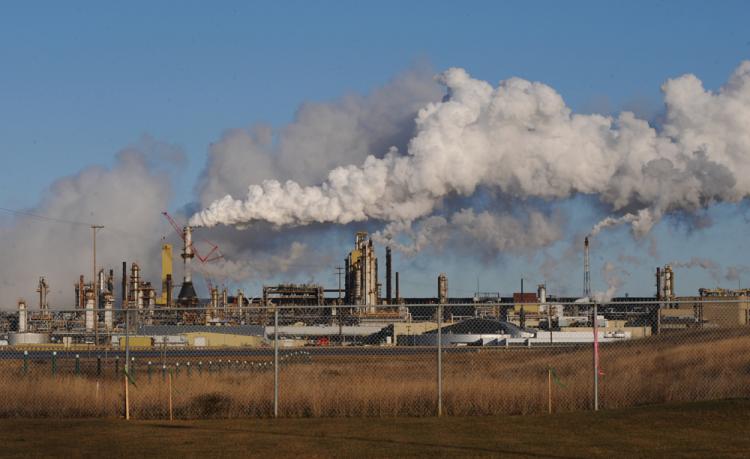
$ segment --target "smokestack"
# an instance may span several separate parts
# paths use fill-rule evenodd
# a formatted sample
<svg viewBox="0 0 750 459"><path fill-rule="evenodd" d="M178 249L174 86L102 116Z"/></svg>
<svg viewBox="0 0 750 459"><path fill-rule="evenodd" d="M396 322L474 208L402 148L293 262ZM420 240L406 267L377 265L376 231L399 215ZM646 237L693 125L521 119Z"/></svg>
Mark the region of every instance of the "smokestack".
<svg viewBox="0 0 750 459"><path fill-rule="evenodd" d="M125 309L127 300L127 264L124 260L122 263L122 270L121 293L121 309Z"/></svg>
<svg viewBox="0 0 750 459"><path fill-rule="evenodd" d="M400 292L399 276L399 272L395 272L395 289L396 303L399 304L401 299Z"/></svg>
<svg viewBox="0 0 750 459"><path fill-rule="evenodd" d="M25 333L27 330L27 310L25 301L21 298L18 302L18 333Z"/></svg>
<svg viewBox="0 0 750 459"><path fill-rule="evenodd" d="M387 245L386 250L386 300L387 304L392 304L392 288L391 284L392 276L392 256L391 247Z"/></svg>
<svg viewBox="0 0 750 459"><path fill-rule="evenodd" d="M538 301L541 303L546 303L546 285L544 284L539 284L538 287L538 291L537 293L538 297Z"/></svg>
<svg viewBox="0 0 750 459"><path fill-rule="evenodd" d="M194 255L192 244L192 228L189 226L185 226L183 229L183 241L184 241L182 254L181 255L184 261L184 283L192 282L191 267L191 261Z"/></svg>
<svg viewBox="0 0 750 459"><path fill-rule="evenodd" d="M587 235L584 241L584 266L583 297L591 297L590 273L589 252L589 239Z"/></svg>
<svg viewBox="0 0 750 459"><path fill-rule="evenodd" d="M441 273L438 277L438 300L439 304L446 304L448 299L448 279L446 273Z"/></svg>
<svg viewBox="0 0 750 459"><path fill-rule="evenodd" d="M107 291L112 294L114 294L114 270L110 268L109 273L107 280Z"/></svg>
<svg viewBox="0 0 750 459"><path fill-rule="evenodd" d="M183 248L181 256L183 258L184 276L182 285L178 297L178 301L181 303L187 303L194 306L198 301L196 292L192 282L191 261L194 256L194 250L192 244L192 228L186 225L183 229Z"/></svg>
<svg viewBox="0 0 750 459"><path fill-rule="evenodd" d="M166 292L165 290L166 297L165 306L169 308L170 307L172 306L172 291L173 287L172 274L168 274L167 273L165 282L166 286Z"/></svg>
<svg viewBox="0 0 750 459"><path fill-rule="evenodd" d="M655 284L656 288L656 299L661 301L662 297L662 291L661 280L662 276L660 267L656 267L656 274L655 272L656 282Z"/></svg>
<svg viewBox="0 0 750 459"><path fill-rule="evenodd" d="M79 280L79 284L78 291L79 289L78 302L78 306L76 306L80 309L84 309L85 305L85 289L84 276L80 274Z"/></svg>

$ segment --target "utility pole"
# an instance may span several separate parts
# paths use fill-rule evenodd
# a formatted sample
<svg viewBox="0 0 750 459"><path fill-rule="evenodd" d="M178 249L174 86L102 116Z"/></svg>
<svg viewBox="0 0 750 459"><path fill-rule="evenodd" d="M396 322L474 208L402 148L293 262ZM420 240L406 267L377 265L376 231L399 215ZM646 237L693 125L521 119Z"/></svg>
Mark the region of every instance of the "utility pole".
<svg viewBox="0 0 750 459"><path fill-rule="evenodd" d="M96 231L105 227L102 225L91 225L93 246L93 273L92 279L94 294L94 299L95 303L94 308L95 347L99 345L98 326L99 320L98 316L99 308L99 299L96 258Z"/></svg>

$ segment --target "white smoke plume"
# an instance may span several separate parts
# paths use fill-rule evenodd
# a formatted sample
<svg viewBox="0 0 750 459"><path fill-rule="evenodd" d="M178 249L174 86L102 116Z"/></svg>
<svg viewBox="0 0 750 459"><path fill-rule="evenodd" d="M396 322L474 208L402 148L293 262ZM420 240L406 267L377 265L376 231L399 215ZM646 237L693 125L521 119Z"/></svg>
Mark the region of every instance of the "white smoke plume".
<svg viewBox="0 0 750 459"><path fill-rule="evenodd" d="M622 286L624 283L624 277L628 277L630 273L611 262L607 262L602 266L601 275L607 285L607 290L594 292L592 296L595 302L606 302L610 301Z"/></svg>
<svg viewBox="0 0 750 459"><path fill-rule="evenodd" d="M195 271L208 278L217 280L221 283L228 281L241 281L251 279L266 279L280 273L287 273L291 271L300 271L300 265L304 266L305 260L311 257L309 247L302 243L294 241L286 252L251 260L247 259L236 260L224 258L211 263L201 264L196 264Z"/></svg>
<svg viewBox="0 0 750 459"><path fill-rule="evenodd" d="M119 281L121 261L138 262L146 275L158 280L160 237L170 231L159 213L168 206L170 195L170 178L163 165L172 169L183 162L182 154L178 149L146 138L137 144L118 153L113 168L89 167L72 176L59 179L46 190L39 204L14 217L0 227L0 239L7 242L0 254L0 309L13 309L18 295L23 295L31 308L36 308L35 291L39 276L45 276L50 286L49 300L51 308L74 308L74 283L82 273L88 282L92 275L92 231L89 224L105 225L97 234L97 266L114 269Z"/></svg>
<svg viewBox="0 0 750 459"><path fill-rule="evenodd" d="M266 180L250 186L243 200L228 195L215 201L190 219L195 226L236 225L262 220L278 225L307 225L313 223L345 223L369 220L409 223L432 214L447 196L472 196L479 187L489 187L506 198L522 201L532 198L557 201L578 194L592 195L629 222L637 236L643 235L664 215L673 212L692 212L722 201L736 202L750 194L750 108L750 62L743 62L719 92L706 91L693 74L667 81L662 87L666 104L665 125L660 132L628 111L615 117L573 114L559 94L545 84L513 78L501 82L498 88L470 77L465 71L454 67L438 77L449 93L442 102L427 104L416 117L416 132L404 154L393 148L384 157L368 156L360 166L351 165L333 168L321 185L302 185L293 181Z"/></svg>
<svg viewBox="0 0 750 459"><path fill-rule="evenodd" d="M562 238L562 225L560 217L549 219L539 212L533 210L521 218L517 218L511 215L497 215L485 211L477 213L470 207L455 212L449 219L441 216L434 216L423 219L414 225L397 222L387 225L385 229L373 235L374 241L389 245L396 250L408 255L414 255L430 245L439 249L448 244L452 247L475 249L484 255L491 256L500 253L519 253L546 246ZM404 236L410 241L406 243L399 242L399 234Z"/></svg>
<svg viewBox="0 0 750 459"><path fill-rule="evenodd" d="M233 129L226 131L218 141L210 146L207 164L196 190L201 204L206 205L226 195L241 197L246 195L248 183L259 183L265 179L292 180L301 185L318 184L325 180L330 170L336 167L351 164L360 164L373 152L384 155L392 145L405 147L413 134L415 114L426 104L441 99L442 92L427 66L419 64L366 95L351 94L330 102L306 102L298 109L293 122L275 132L269 125L256 125L248 129Z"/></svg>
<svg viewBox="0 0 750 459"><path fill-rule="evenodd" d="M699 268L705 270L712 278L714 280L718 282L721 276L721 268L717 262L707 258L697 257L693 257L687 261L673 261L669 264L674 268L682 268L686 269Z"/></svg>
<svg viewBox="0 0 750 459"><path fill-rule="evenodd" d="M739 265L735 266L731 266L727 267L724 277L727 281L734 282L740 282L743 276L749 272L750 272L750 266L744 265Z"/></svg>
<svg viewBox="0 0 750 459"><path fill-rule="evenodd" d="M656 212L649 209L640 209L636 214L628 213L619 217L615 217L609 216L597 223L592 229L590 233L591 237L598 235L604 228L614 227L627 223L631 224L632 231L635 236L640 237L648 234L653 226L658 220L660 216L655 215Z"/></svg>

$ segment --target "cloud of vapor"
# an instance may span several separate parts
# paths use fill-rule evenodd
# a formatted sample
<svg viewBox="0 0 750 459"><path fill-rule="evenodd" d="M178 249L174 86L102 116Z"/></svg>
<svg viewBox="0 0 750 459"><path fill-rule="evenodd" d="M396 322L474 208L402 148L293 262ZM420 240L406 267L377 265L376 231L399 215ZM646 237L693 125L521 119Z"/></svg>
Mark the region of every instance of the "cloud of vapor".
<svg viewBox="0 0 750 459"><path fill-rule="evenodd" d="M257 259L252 260L244 259L232 259L224 258L212 263L196 265L196 271L205 277L218 280L222 282L231 281L241 281L251 279L266 279L280 273L303 272L307 268L314 268L314 266L304 263L312 257L315 257L307 245L294 241L287 250ZM315 259L320 260L320 256Z"/></svg>
<svg viewBox="0 0 750 459"><path fill-rule="evenodd" d="M673 261L669 264L674 268L682 268L686 269L699 268L706 271L710 275L713 280L718 282L721 277L721 268L717 262L707 258L697 257L693 257L689 260L685 261Z"/></svg>
<svg viewBox="0 0 750 459"><path fill-rule="evenodd" d="M724 275L724 279L731 282L740 282L743 276L749 272L750 272L750 266L744 265L739 265L735 266L731 266L727 267Z"/></svg>
<svg viewBox="0 0 750 459"><path fill-rule="evenodd" d="M563 200L578 194L593 195L615 215L598 226L598 230L616 223L630 223L635 236L643 236L665 215L677 212L695 212L717 202L737 202L750 193L750 129L750 61L742 63L719 92L706 91L695 76L687 75L667 81L663 86L666 108L664 125L660 132L628 111L616 117L573 114L556 91L544 84L511 77L496 86L470 77L464 69L454 68L442 73L437 80L448 89L444 101L425 104L416 117L416 130L405 151L392 147L383 157L368 155L360 165L335 166L318 186L291 181L266 180L250 185L242 199L229 195L217 199L190 219L196 226L233 225L264 221L280 226L332 223L336 224L372 220L409 223L432 216L446 197L473 195L479 187L491 188L504 197L521 203L529 199Z"/></svg>
<svg viewBox="0 0 750 459"><path fill-rule="evenodd" d="M373 152L382 155L392 146L405 148L414 131L414 118L418 110L429 102L440 100L442 92L426 65L419 65L397 76L393 80L365 95L350 94L333 102L306 102L298 109L293 122L275 132L270 126L256 125L248 129L234 129L226 131L218 141L210 146L207 164L197 187L200 203L206 205L226 195L241 197L247 193L248 183L256 183L269 178L292 180L301 185L317 184L325 180L330 170L346 164L360 164Z"/></svg>
<svg viewBox="0 0 750 459"><path fill-rule="evenodd" d="M170 178L166 168L184 163L184 157L179 149L145 137L135 145L118 152L113 168L89 167L74 175L59 179L47 189L38 205L12 218L0 227L0 239L7 242L0 254L0 308L13 309L20 292L34 292L38 278L45 275L50 287L49 301L51 307L70 308L74 306L74 284L78 274L84 274L89 281L92 274L92 231L89 224L105 225L97 234L97 263L99 267L113 268L118 275L121 261L138 262L146 274L158 279L160 237L169 231L159 213L167 207L170 197ZM33 294L23 293L30 307L37 307Z"/></svg>
<svg viewBox="0 0 750 459"><path fill-rule="evenodd" d="M434 216L420 220L416 225L400 222L390 223L381 231L373 235L373 239L383 244L389 244L392 248L408 255L414 255L430 245L439 249L446 245L457 248L469 249L482 254L486 259L501 253L522 253L528 250L544 247L562 238L562 223L560 217L549 218L534 210L519 218L506 214L495 214L485 211L477 213L472 208L464 208L452 214L449 218ZM407 243L399 242L403 237L407 239Z"/></svg>
<svg viewBox="0 0 750 459"><path fill-rule="evenodd" d="M624 283L624 278L629 276L630 273L611 262L606 262L602 267L601 274L607 286L606 291L597 291L593 293L593 300L599 302L605 302L610 301L622 286Z"/></svg>

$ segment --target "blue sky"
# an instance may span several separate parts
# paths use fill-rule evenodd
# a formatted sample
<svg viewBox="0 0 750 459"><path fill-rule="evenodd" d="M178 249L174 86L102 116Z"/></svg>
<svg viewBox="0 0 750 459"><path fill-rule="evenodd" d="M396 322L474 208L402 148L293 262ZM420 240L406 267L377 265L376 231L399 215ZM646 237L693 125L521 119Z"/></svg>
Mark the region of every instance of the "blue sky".
<svg viewBox="0 0 750 459"><path fill-rule="evenodd" d="M93 164L112 165L114 153L146 134L181 147L189 159L178 180L174 208L192 200L194 183L206 160L207 147L227 129L263 121L279 127L290 121L301 102L330 100L350 92L367 92L417 62L427 63L437 71L453 66L465 67L473 76L494 83L512 76L542 81L555 88L576 112L606 112L631 109L648 118L657 116L662 104L659 87L667 78L694 72L708 88L717 88L743 59L750 59L750 2L715 2L534 2L530 1L402 2L182 2L4 2L0 7L0 151L6 171L0 185L0 206L17 209L32 207L52 181ZM726 248L727 238L740 240L747 236L745 218L729 205L710 212L718 224L695 235L664 222L655 229L664 262L705 251L724 265L739 264L737 245ZM416 294L434 291L434 276L442 268L454 279L455 295L475 288L477 273L468 273L466 260L441 260L441 268L412 275ZM512 290L521 271L530 270L538 261L508 258L506 267L485 269L481 277L502 278L499 288L488 286L482 290ZM645 266L633 271L623 290L636 294L651 293L651 267L658 261L644 257ZM686 295L712 280L702 271L680 273ZM627 251L646 251L642 243L633 243L623 228L604 237ZM580 290L577 273L570 288L572 294ZM599 257L616 256L615 249L601 250Z"/></svg>

